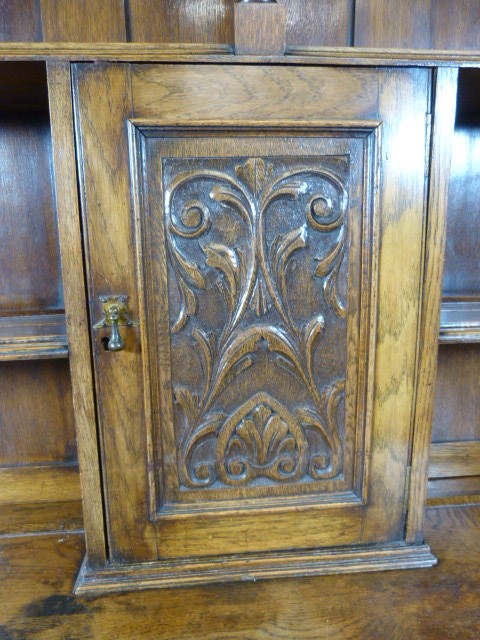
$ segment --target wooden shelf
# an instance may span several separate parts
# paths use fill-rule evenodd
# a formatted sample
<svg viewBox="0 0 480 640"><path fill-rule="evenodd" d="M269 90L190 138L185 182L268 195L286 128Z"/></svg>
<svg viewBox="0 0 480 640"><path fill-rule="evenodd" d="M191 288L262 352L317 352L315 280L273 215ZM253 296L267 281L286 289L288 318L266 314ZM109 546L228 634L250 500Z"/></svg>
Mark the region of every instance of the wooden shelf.
<svg viewBox="0 0 480 640"><path fill-rule="evenodd" d="M429 473L430 479L452 477L480 476L480 441L476 440L474 441L461 441L434 443L431 446L430 461L430 469Z"/></svg>
<svg viewBox="0 0 480 640"><path fill-rule="evenodd" d="M50 315L36 315L9 317L0 317L0 361L11 361L56 358L68 358L68 349L65 314L52 314Z"/></svg>
<svg viewBox="0 0 480 640"><path fill-rule="evenodd" d="M110 42L106 43L54 42L0 42L0 60L6 61L25 60L107 61L142 62L193 62L250 64L254 63L303 65L411 66L438 67L443 66L475 67L480 65L480 53L476 51L365 48L359 47L288 47L285 55L260 56L252 55L235 55L232 45L187 43L126 43Z"/></svg>
<svg viewBox="0 0 480 640"><path fill-rule="evenodd" d="M480 342L480 299L473 301L451 301L442 303L441 312L439 343L443 344L454 343L473 343Z"/></svg>

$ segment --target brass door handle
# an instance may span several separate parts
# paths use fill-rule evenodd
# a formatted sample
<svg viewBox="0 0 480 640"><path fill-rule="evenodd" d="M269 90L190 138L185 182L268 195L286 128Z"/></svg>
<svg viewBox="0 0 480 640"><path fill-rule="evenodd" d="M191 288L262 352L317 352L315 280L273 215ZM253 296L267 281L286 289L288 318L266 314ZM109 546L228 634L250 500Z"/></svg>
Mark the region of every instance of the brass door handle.
<svg viewBox="0 0 480 640"><path fill-rule="evenodd" d="M92 327L95 329L100 329L108 326L112 327L111 334L107 344L108 350L113 351L120 351L125 347L125 343L119 331L119 325L134 327L138 327L138 323L130 319L126 303L128 296L124 295L113 295L109 296L100 296L99 298L103 305L103 318Z"/></svg>

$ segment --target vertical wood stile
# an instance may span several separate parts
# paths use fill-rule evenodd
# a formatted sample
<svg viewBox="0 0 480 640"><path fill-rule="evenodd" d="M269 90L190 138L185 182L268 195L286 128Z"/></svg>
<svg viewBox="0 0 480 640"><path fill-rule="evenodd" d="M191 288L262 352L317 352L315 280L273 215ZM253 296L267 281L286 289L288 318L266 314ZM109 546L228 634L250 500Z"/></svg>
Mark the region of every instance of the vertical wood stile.
<svg viewBox="0 0 480 640"><path fill-rule="evenodd" d="M428 467L428 456L433 418L438 350L438 339L446 228L446 219L449 181L445 178L449 171L455 114L458 70L453 68L437 69L432 134L427 226L426 230L424 264L424 277L419 338L421 347L418 368L415 415L415 425L412 454L412 465L410 491L410 502L412 506L408 514L406 534L406 543L421 543L423 539L423 525L427 487Z"/></svg>
<svg viewBox="0 0 480 640"><path fill-rule="evenodd" d="M83 278L78 276L84 273L76 174L75 150L71 96L70 67L68 63L50 61L47 65L56 198L68 334L75 420L78 443L78 454L81 471L82 492L84 497L84 517L86 542L89 564L93 566L105 563L106 556L101 485L91 361L87 306Z"/></svg>

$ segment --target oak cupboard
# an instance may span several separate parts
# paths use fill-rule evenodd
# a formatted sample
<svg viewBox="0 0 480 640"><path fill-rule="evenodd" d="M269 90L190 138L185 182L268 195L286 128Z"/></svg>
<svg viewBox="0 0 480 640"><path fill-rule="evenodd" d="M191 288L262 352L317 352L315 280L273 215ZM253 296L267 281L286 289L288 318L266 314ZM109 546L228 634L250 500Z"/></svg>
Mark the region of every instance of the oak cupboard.
<svg viewBox="0 0 480 640"><path fill-rule="evenodd" d="M391 486L404 486L398 533L419 552L431 422L434 432L429 472L429 502L475 500L480 493L478 459L478 235L474 227L477 216L478 69L461 69L457 83L456 72L441 65L475 65L476 53L409 53L361 50L318 50L323 44L467 49L475 45L476 3L459 2L447 28L448 3L436 3L436 12L420 3L404 3L411 20L395 21L395 34L387 28L399 3L383 3L380 13L374 2L322 2L321 20L317 3L282 2L286 9L286 57L249 61L258 67L232 66L233 12L227 2L203 2L197 14L185 2L176 3L167 20L160 11L153 18L147 2L101 3L89 0L69 13L69 3L23 1L21 22L5 8L0 37L5 40L38 40L38 45L1 46L0 153L2 153L2 318L0 324L0 358L4 383L0 481L4 508L0 517L1 533L78 529L82 527L70 384L66 358L70 360L84 494L84 516L89 555L86 573L104 584L116 578L99 570L127 561L142 582L146 565L135 563L137 550L127 541L119 551L114 544L118 531L123 540L145 533L146 546L162 540L180 550L192 522L200 523L198 539L209 540L200 532L225 514L243 523L244 549L259 542L249 538L248 525L258 516L271 517L278 529L295 521L296 542L303 536L306 550L334 535L305 525L297 533L299 513L335 513L332 524L354 522L350 516L355 508L368 521L370 480L375 486L368 460L378 460L369 443L375 443L375 412L383 409L390 390L377 394L376 380L382 381L375 357L387 351L381 330L381 283L390 246L382 234L391 232L397 240L397 219L385 209L384 195L419 216L420 226L411 228L407 257L420 250L414 269L387 277L406 278L411 292L415 284L409 281L412 272L418 285L416 304L399 311L418 314L401 328L416 326L414 366L395 378L399 399L409 396L410 409L401 404L402 419L410 411L411 425L389 433L408 439L406 465L396 458ZM119 147L93 166L81 118L87 116L88 64L70 69L69 60L160 60L177 69L194 59L196 70L226 67L223 77L237 75L240 81L246 68L262 70L269 110L261 111L260 122L238 102L228 121L221 110L229 107L212 71L207 96L199 91L196 99L216 103L209 120L197 123L176 108L176 85L168 89L172 98L171 121L155 105L142 123L141 105L121 106L110 98L111 115L123 108L127 134L108 123ZM343 186L347 207L331 229L321 219L329 205L311 201L311 220L301 220L295 204L307 210L302 184L272 203L272 210L254 214L273 226L266 226L253 257L242 221L232 222L227 200L209 198L213 187L203 178L202 207L181 209L176 229L187 230L187 238L172 232L172 250L163 213L157 211L163 229L149 226L155 210L149 200L162 201L165 186L152 168L163 163L170 143L166 178L175 176L174 163L191 160L195 171L227 175L248 190L248 174L254 191L264 172L267 180L307 167L308 188L313 189L320 172L335 177L325 187ZM324 65L354 65L352 75L361 83L376 66L407 66L415 78L407 101L413 98L421 120L414 120L418 136L409 156L422 165L426 181L411 192L383 180L392 154L382 155L389 118L399 111L406 85L393 81L403 74L388 68L378 71L377 85L398 105L346 117L349 104L366 107L373 83L331 90L342 103L337 110L333 98L329 109L319 88L285 119L276 109L276 98L300 94L294 74L326 79L333 68ZM246 309L233 329L261 337L232 355L241 359L225 376L256 400L259 411L243 416L232 407L237 398L214 390L212 431L187 460L203 485L186 489L181 485L185 473L174 446L188 426L173 386L193 389L192 397L202 396L209 364L196 337L203 333L210 339L223 321L227 326L232 282ZM313 381L321 391L330 372L331 393L316 431L304 423L293 427L299 410L312 411L322 403L307 405L300 369L308 373L308 361L299 357L296 378L287 354L274 350L286 331L278 307L285 304L280 277L286 279L287 311L292 311L298 334L306 330L308 313L318 322L312 325ZM125 327L121 322L112 346L127 342L119 354L109 348L110 328L94 328L101 321L104 302L99 298L113 292L125 295L130 319L139 326ZM437 406L430 402L434 372L443 245L443 219L448 218ZM234 476L224 482L211 474L221 469L213 436L223 423L236 432L226 444ZM264 436L267 422L287 426L284 448L269 468ZM127 385L110 361L142 364L138 387ZM158 387L156 353L165 358L166 347L179 345L176 357L171 357L165 370L173 383ZM307 557L313 572L338 569L338 554L328 559L323 551ZM132 516L129 502L122 516L121 493L135 492L133 504L147 514L147 523ZM118 221L123 220L127 235L116 239L112 260L101 263L100 253L110 250L108 237L118 233ZM164 405L170 403L170 457L163 457ZM117 410L125 409L120 433L107 421L115 417L115 381L123 395ZM112 224L101 229L110 216L100 209L132 198L130 211L119 207ZM102 192L88 192L106 161L111 177L102 181ZM363 543L354 543L349 558L366 569L371 558L358 558ZM79 158L78 175L84 180L80 223L74 148ZM127 430L128 423L143 424L146 448ZM96 128L106 125L92 102L93 135L107 135ZM97 45L97 41L164 42L166 45ZM222 539L232 545L228 527L209 545L216 557ZM246 490L240 477L244 471L241 452L251 455ZM233 84L232 96L258 94L256 84L240 89ZM165 238L166 255L155 256L155 233ZM167 583L162 554L151 571ZM105 83L122 65L104 65ZM160 297L178 315L161 316ZM164 88L163 80L152 81L150 98ZM417 85L425 83L425 107L421 109ZM341 437L331 427L330 398ZM274 561L281 572L289 546ZM196 238L207 205L207 229ZM62 250L61 285L56 213ZM363 177L357 172L360 155L366 158ZM122 526L117 518L130 518L135 530ZM117 589L129 582L119 569ZM120 464L131 459L139 475ZM73 122L71 80L73 79L76 122ZM93 197L100 210L92 218L90 205ZM136 64L133 79L149 68ZM106 441L120 445L121 460ZM449 174L449 143L453 143L452 171ZM207 564L189 565L190 576ZM181 377L183 362L189 362L186 379ZM282 226L282 210L293 226ZM299 562L291 558L291 571L299 571ZM186 259L187 275L182 279L182 257ZM247 279L251 284L251 298L244 292ZM254 447L264 445L261 462ZM404 281L395 300L404 299ZM273 392L281 394L282 414ZM269 393L257 389L266 379ZM260 412L267 420L258 428ZM314 241L326 252L314 251ZM341 536L354 535L344 527Z"/></svg>
<svg viewBox="0 0 480 640"><path fill-rule="evenodd" d="M88 306L90 315L109 564L87 560L77 583L77 592L285 575L432 565L435 561L421 535L428 437L414 433L416 392L421 381L423 294L432 283L424 279L431 74L427 69L289 68L178 65L78 64L73 67L74 112L85 249Z"/></svg>

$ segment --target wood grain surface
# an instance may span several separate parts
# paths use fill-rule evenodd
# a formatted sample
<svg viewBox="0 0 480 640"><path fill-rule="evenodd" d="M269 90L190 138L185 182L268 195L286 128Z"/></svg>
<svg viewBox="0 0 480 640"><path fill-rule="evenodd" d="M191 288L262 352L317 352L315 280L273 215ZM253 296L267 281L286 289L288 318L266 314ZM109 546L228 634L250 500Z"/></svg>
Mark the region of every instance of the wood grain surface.
<svg viewBox="0 0 480 640"><path fill-rule="evenodd" d="M480 476L464 476L455 478L444 478L430 479L428 483L428 489L427 506L433 506L445 505L449 504L456 505L475 504L480 505Z"/></svg>
<svg viewBox="0 0 480 640"><path fill-rule="evenodd" d="M68 0L18 0L14 3L8 0L0 0L0 39L13 42L40 41L87 42L128 41L135 42L233 43L233 0L164 0L160 3L152 0L79 0L72 2ZM292 46L343 46L352 44L355 37L355 46L478 50L478 26L480 22L480 10L477 0L401 0L396 2L390 0L300 0L277 0L285 6L287 14L287 43Z"/></svg>
<svg viewBox="0 0 480 640"><path fill-rule="evenodd" d="M0 392L1 419L0 424L0 466L13 466L24 464L56 463L76 460L76 448L71 399L71 390L68 363L64 360L42 360L34 363L26 362L3 362L0 366L1 381Z"/></svg>
<svg viewBox="0 0 480 640"><path fill-rule="evenodd" d="M426 114L431 78L427 70L330 69L175 65L76 65L74 84L91 318L99 316L99 294L128 294L132 318L139 318L139 331L125 328L126 349L115 354L102 348L103 329L94 337L94 348L110 554L114 562L164 561L165 575L181 557L204 556L210 572L217 556L364 544L401 543L404 538L405 500L414 407L417 353L423 293L431 284L431 273L423 280L423 241L425 236ZM342 480L350 483L348 450L358 448L357 467L364 479L340 489L354 493L335 497L335 486L326 484L317 504L307 499L313 489L282 488L280 475L254 463L259 482L244 486L233 461L229 472L221 450L240 421L261 406L272 413L270 395L275 394L274 408L301 442L303 437L284 408L316 396L314 377L336 384L346 376L338 361L345 337L335 315L347 319L346 413L353 411L355 392L366 424L354 436L348 419L343 430L345 471ZM352 224L345 247L349 268L348 283L335 275L335 286L349 298L345 309L329 284L324 285L325 317L336 338L330 343L326 338L315 376L291 351L300 327L308 324L321 303L311 282L312 255L279 285L272 285L264 251L275 254L275 235L284 234L286 243L306 218L319 231L323 224L312 222L310 211L327 152L330 160L327 207L343 201L332 185L344 184L341 155L352 157L348 189L352 219L362 220L362 230ZM273 209L268 228L261 225L264 190L289 177L297 155L308 168L307 201L296 193L299 206L288 213L288 226ZM239 311L229 320L224 306L229 292L217 296L219 266L237 260L232 246L244 255L247 279L238 266ZM269 364L267 351L283 356L306 383L293 398L292 381ZM204 363L196 366L191 346L205 328L213 346L210 357L204 333ZM295 278L303 300L292 298L293 321L282 304L290 277ZM417 463L426 468L427 446L417 446L413 463L416 488L424 477L415 473ZM256 249L252 261L243 235L250 225ZM371 300L372 313L352 294L362 273L361 299ZM363 161L355 159L354 137L364 141ZM187 408L172 421L172 407L184 398ZM233 384L235 363L243 356L247 365ZM325 431L323 448L332 456L332 480L338 473ZM197 312L197 296L191 288L209 292L200 296L207 311ZM189 181L177 211L173 193ZM358 350L359 357L358 384L350 377ZM152 502L152 475L156 480L161 500ZM215 231L216 249L206 232L206 219ZM342 215L329 224L328 232L343 226ZM225 182L245 197L222 193ZM334 403L329 401L328 426L336 434L332 420ZM150 352L159 354L158 370L149 364ZM224 391L220 381L227 373L232 384ZM246 230L232 211L239 206ZM230 279L232 310L238 302ZM143 235L152 237L152 247L139 241ZM357 246L363 245L361 266L356 257ZM229 203L227 215L214 202ZM228 256L221 262L215 251L226 251ZM286 187L275 193L275 200L284 196ZM186 242L205 234L202 243ZM282 139L293 137L284 151ZM191 185L200 171L200 185ZM188 331L174 337L188 322ZM276 572L273 559L266 570ZM213 465L218 477L209 478ZM262 506L260 497L272 499Z"/></svg>
<svg viewBox="0 0 480 640"><path fill-rule="evenodd" d="M24 360L68 357L68 350L65 318L64 314L46 314L44 315L8 316L0 318L0 360Z"/></svg>
<svg viewBox="0 0 480 640"><path fill-rule="evenodd" d="M480 507L427 509L426 534L441 562L434 569L266 581L157 591L90 598L72 596L72 585L83 555L83 541L81 535L56 535L0 539L3 579L0 583L0 637L55 640L110 640L114 637L120 640L268 640L320 640L334 638L338 640L446 640L477 640L480 621L480 556L478 542Z"/></svg>
<svg viewBox="0 0 480 640"><path fill-rule="evenodd" d="M125 120L133 114L129 65L110 65L83 65L78 67L75 74L76 110L80 178L82 182L82 212L84 221L90 320L92 325L101 317L100 295L127 294L130 317L139 319L139 298L135 257L135 233L131 215L128 140ZM147 451L145 420L148 415L148 393L144 389L141 347L137 329L122 327L126 344L124 351L106 352L100 339L106 335L104 328L95 332L92 340L96 379L102 460L106 480L105 499L109 519L117 525L109 529L111 558L154 560L157 554L155 536L149 519L147 495L147 466L140 463L146 459ZM85 434L90 447L96 446L91 434ZM108 118L96 118L101 112L108 113Z"/></svg>
<svg viewBox="0 0 480 640"><path fill-rule="evenodd" d="M48 111L35 111L35 101L33 101L34 110L0 114L0 200L2 235L0 246L0 266L2 274L0 282L0 313L9 315L50 310L61 310L63 306L63 297L56 221L50 171L51 145ZM7 93L13 89L11 84L4 87ZM24 99L28 101L25 90L21 89Z"/></svg>
<svg viewBox="0 0 480 640"><path fill-rule="evenodd" d="M397 48L426 49L430 47L430 10L431 0L356 0L355 8L354 45L360 47Z"/></svg>
<svg viewBox="0 0 480 640"><path fill-rule="evenodd" d="M79 459L82 470L82 492L91 496L84 508L87 547L93 564L104 562L106 557L104 531L102 496L93 389L88 313L84 285L84 269L77 184L72 104L70 67L69 63L49 63L48 68L48 77L50 108L52 123L52 139L56 202L59 227L59 238L62 256L62 270L65 289L65 300L70 362L70 366L75 369L72 392L77 436L79 441Z"/></svg>
<svg viewBox="0 0 480 640"><path fill-rule="evenodd" d="M355 12L355 46L368 47L393 47L415 49L453 49L474 50L478 49L478 30L480 23L480 6L477 0L462 0L454 2L447 0L357 0Z"/></svg>
<svg viewBox="0 0 480 640"><path fill-rule="evenodd" d="M0 42L0 61L28 61L51 60L89 61L160 62L194 62L248 65L265 63L272 64L314 66L324 65L331 66L344 66L348 65L365 66L402 67L406 66L429 67L457 66L468 68L479 67L480 55L478 51L413 49L357 47L320 47L305 45L288 47L285 56L260 56L252 55L234 56L232 45L191 43L148 43L96 42L92 43L46 42Z"/></svg>
<svg viewBox="0 0 480 640"><path fill-rule="evenodd" d="M440 346L435 408L432 442L480 440L480 399L478 390L480 377L480 345L476 344L468 345L459 345L454 344Z"/></svg>
<svg viewBox="0 0 480 640"><path fill-rule="evenodd" d="M449 169L451 158L451 141L453 132L458 73L456 69L437 69L434 76L433 104L430 108L433 116L427 116L427 122L433 122L432 128L427 124L426 144L430 152L427 212L427 222L425 230L425 247L423 256L421 302L418 341L418 353L414 416L414 430L412 444L412 458L410 482L410 498L412 506L408 513L406 538L410 542L419 543L423 541L423 520L427 489L428 467L428 452L431 436L435 397L434 389L436 377L444 250L446 233L446 222L449 184L443 177Z"/></svg>
<svg viewBox="0 0 480 640"><path fill-rule="evenodd" d="M203 0L193 3L189 0L176 0L172 2L159 2L155 0L127 0L127 23L129 30L129 41L137 42L180 43L178 42L211 44L233 44L234 39L233 30L233 3L229 0Z"/></svg>
<svg viewBox="0 0 480 640"><path fill-rule="evenodd" d="M21 41L25 42L42 40L41 17L37 0L17 0L13 3L12 0L0 0L0 41Z"/></svg>
<svg viewBox="0 0 480 640"><path fill-rule="evenodd" d="M452 161L450 175L449 202L447 222L447 238L443 287L445 296L451 298L455 296L475 296L480 299L480 169L478 159L480 155L480 69L463 70L459 73L458 92L458 103L455 128L452 144Z"/></svg>
<svg viewBox="0 0 480 640"><path fill-rule="evenodd" d="M38 533L44 531L78 530L83 528L83 522L80 483L77 464L58 464L53 465L5 467L0 467L0 534Z"/></svg>
<svg viewBox="0 0 480 640"><path fill-rule="evenodd" d="M55 0L40 0L43 35L44 41L77 42L125 42L125 17L123 0Z"/></svg>
<svg viewBox="0 0 480 640"><path fill-rule="evenodd" d="M280 3L285 5L286 13L286 36L287 46L348 46L353 44L353 24L354 0L279 0Z"/></svg>
<svg viewBox="0 0 480 640"><path fill-rule="evenodd" d="M429 474L431 478L474 476L480 475L480 441L451 442L433 443L431 447L430 462L430 469Z"/></svg>
<svg viewBox="0 0 480 640"><path fill-rule="evenodd" d="M281 55L285 52L286 32L286 15L284 6L278 3L268 3L236 2L234 6L234 30L235 54Z"/></svg>

